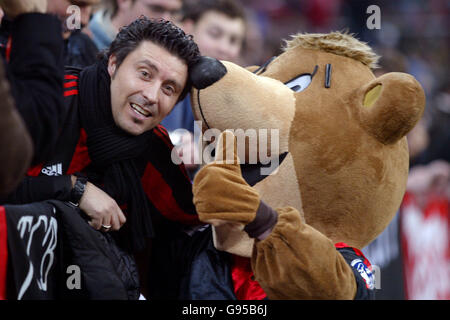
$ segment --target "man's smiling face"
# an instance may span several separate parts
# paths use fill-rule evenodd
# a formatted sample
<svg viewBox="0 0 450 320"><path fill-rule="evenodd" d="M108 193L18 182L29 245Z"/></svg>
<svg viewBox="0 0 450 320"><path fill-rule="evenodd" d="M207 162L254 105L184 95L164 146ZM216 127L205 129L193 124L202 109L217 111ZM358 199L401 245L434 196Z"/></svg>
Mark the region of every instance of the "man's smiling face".
<svg viewBox="0 0 450 320"><path fill-rule="evenodd" d="M116 58L113 54L108 61L108 71L111 77L111 102L113 118L117 126L123 130L133 135L139 135L153 128L161 122L164 117L168 115L176 103L187 81L188 68L185 62L162 47L150 41L143 41L138 47L128 54L118 68Z"/></svg>

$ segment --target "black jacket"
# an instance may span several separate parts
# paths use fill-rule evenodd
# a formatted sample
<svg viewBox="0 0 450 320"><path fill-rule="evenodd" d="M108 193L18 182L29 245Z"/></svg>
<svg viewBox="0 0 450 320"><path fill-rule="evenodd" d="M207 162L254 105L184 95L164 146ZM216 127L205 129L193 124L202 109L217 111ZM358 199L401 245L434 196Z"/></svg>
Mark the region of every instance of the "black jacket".
<svg viewBox="0 0 450 320"><path fill-rule="evenodd" d="M0 208L0 215L6 215L0 222L6 220L6 227L8 236L7 259L0 257L0 265L8 260L7 274L0 274L0 288L4 287L7 282L6 299L33 299L93 299L97 300L112 299L116 300L139 299L139 280L135 263L131 255L120 249L115 243L110 234L106 234L95 230L84 221L77 208L67 203L56 201L47 201L23 205L6 205ZM0 243L3 250L4 244Z"/></svg>
<svg viewBox="0 0 450 320"><path fill-rule="evenodd" d="M88 35L84 34L81 30L74 30L70 35L68 39L64 41L64 60L65 66L71 66L75 67L82 68L86 67L96 62L98 50L94 42L90 39Z"/></svg>
<svg viewBox="0 0 450 320"><path fill-rule="evenodd" d="M60 21L54 16L36 13L19 15L12 23L5 21L2 25L2 39L8 42L1 44L3 54L7 65L6 69L8 78L11 84L12 92L18 110L25 122L34 143L34 156L33 163L38 163L50 154L58 136L58 132L61 127L64 116L63 93L63 76L64 72L63 49L63 44Z"/></svg>

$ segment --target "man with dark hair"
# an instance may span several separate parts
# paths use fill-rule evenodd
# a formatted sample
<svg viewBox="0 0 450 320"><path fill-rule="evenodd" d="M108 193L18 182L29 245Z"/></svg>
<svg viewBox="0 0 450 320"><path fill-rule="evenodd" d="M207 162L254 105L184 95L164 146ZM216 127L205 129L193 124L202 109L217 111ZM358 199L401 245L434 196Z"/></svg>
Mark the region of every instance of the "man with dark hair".
<svg viewBox="0 0 450 320"><path fill-rule="evenodd" d="M19 204L55 199L75 203L86 214L90 225L104 232L121 230L115 234L121 247L134 255L147 248L147 239L154 237L157 221L172 221L185 224L199 224L192 201L191 184L183 166L175 165L171 159L171 144L166 131L158 124L186 94L190 87L188 71L200 58L197 44L179 28L170 22L140 18L121 30L105 55L95 64L84 69L69 68L65 76L64 91L66 110L65 125L58 138L55 154L42 164L29 170L28 176L6 203Z"/></svg>
<svg viewBox="0 0 450 320"><path fill-rule="evenodd" d="M133 229L133 245L141 250L145 237L153 234L148 202L145 195L146 180L141 182L142 176L146 171L149 162L160 156L153 151L155 141L167 143L167 137L164 129L157 125L189 90L188 70L199 58L198 46L180 29L168 21L155 21L144 18L140 18L121 30L112 44L107 54L95 64L82 70L71 68L65 78L65 97L67 108L66 125L61 133L53 159L49 159L42 165L29 171L33 175L62 176L62 188L71 189L77 178L63 175L83 170L88 177L92 176L94 180L87 183L85 192L79 200L80 207L91 219L90 223L97 229L118 230L125 221L123 214L117 204L112 211L102 207L98 194L102 192L96 185L103 186L107 194L119 203L127 205L129 224ZM182 173L182 168L177 168L171 162L169 145L166 153L165 166ZM76 148L81 144L87 145L87 153L82 148ZM82 157L77 151L84 151Z"/></svg>

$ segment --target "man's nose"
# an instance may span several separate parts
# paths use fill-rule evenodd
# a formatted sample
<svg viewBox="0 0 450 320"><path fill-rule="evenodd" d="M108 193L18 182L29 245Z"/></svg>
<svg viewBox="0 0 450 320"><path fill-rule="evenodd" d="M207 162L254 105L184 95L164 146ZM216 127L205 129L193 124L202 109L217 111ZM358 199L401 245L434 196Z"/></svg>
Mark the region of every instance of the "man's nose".
<svg viewBox="0 0 450 320"><path fill-rule="evenodd" d="M221 79L227 72L226 68L219 60L209 57L204 56L190 69L190 78L193 85L197 90L203 89L210 86Z"/></svg>
<svg viewBox="0 0 450 320"><path fill-rule="evenodd" d="M147 100L146 102L150 104L153 104L157 102L158 96L158 91L160 86L161 88L161 83L152 83L152 84L145 87L142 91L143 97Z"/></svg>

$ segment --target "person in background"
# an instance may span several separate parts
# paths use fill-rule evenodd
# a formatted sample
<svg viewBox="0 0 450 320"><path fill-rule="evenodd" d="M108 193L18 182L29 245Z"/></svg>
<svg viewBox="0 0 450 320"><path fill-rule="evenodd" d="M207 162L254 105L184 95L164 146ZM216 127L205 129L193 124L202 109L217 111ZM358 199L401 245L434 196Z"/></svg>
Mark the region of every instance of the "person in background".
<svg viewBox="0 0 450 320"><path fill-rule="evenodd" d="M245 38L247 21L243 7L235 0L193 0L185 1L182 8L182 16L180 25L186 33L193 35L194 41L198 44L201 55L237 63L239 60ZM194 135L194 119L191 108L189 95L184 100L177 104L170 114L160 123L168 130L171 135L172 142L177 146L180 158L182 158L192 177L199 166L193 162L195 153L199 152ZM185 129L184 131L180 130L174 131L178 129Z"/></svg>
<svg viewBox="0 0 450 320"><path fill-rule="evenodd" d="M101 0L48 0L48 4L47 11L52 14L56 15L60 20L62 25L64 44L64 64L67 66L73 66L81 68L91 65L96 61L98 50L94 43L89 36L82 32L82 29L88 25L91 15L93 6L99 3ZM79 21L75 21L75 19L79 19Z"/></svg>
<svg viewBox="0 0 450 320"><path fill-rule="evenodd" d="M101 0L46 0L47 6L46 13L56 16L59 20L61 25L62 35L64 42L64 65L68 66L83 67L93 64L96 60L98 50L89 36L82 32L82 29L88 24L91 14L93 6L99 3ZM4 57L8 40L13 28L11 18L7 16L2 21L0 33L0 46L3 50L2 54Z"/></svg>
<svg viewBox="0 0 450 320"><path fill-rule="evenodd" d="M127 25L142 15L152 19L161 18L170 21L175 22L179 19L179 14L182 4L182 0L104 0L104 4L103 8L97 11L94 15L89 25L93 40L99 50L103 50L107 48L115 37L121 27Z"/></svg>
<svg viewBox="0 0 450 320"><path fill-rule="evenodd" d="M186 1L182 11L182 27L186 33L193 35L202 55L237 63L239 57L244 43L246 28L246 16L243 8L236 0L202 0L192 1Z"/></svg>

